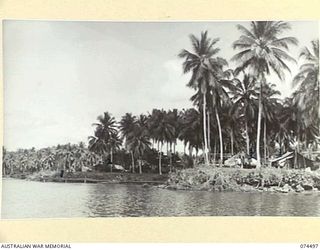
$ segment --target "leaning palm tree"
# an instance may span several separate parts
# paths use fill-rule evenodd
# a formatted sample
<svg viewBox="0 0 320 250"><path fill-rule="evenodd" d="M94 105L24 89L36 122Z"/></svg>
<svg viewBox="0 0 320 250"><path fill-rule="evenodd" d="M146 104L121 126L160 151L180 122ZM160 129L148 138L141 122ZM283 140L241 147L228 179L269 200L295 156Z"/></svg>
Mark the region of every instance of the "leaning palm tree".
<svg viewBox="0 0 320 250"><path fill-rule="evenodd" d="M201 90L203 99L203 127L204 149L205 163L209 165L208 149L207 126L207 94L210 82L212 82L213 75L212 70L216 68L217 62L214 57L221 49L213 47L219 40L218 38L212 39L208 37L207 31L201 33L200 39L192 35L189 36L192 44L193 52L184 49L179 53L179 57L185 59L183 63L183 69L184 73L192 72L191 78L187 86L196 89Z"/></svg>
<svg viewBox="0 0 320 250"><path fill-rule="evenodd" d="M292 72L286 63L289 62L297 62L288 53L288 45L297 45L298 43L297 39L293 37L279 37L283 32L290 29L291 27L288 22L278 21L252 21L249 29L241 25L237 26L242 34L239 39L233 43L233 48L241 50L232 59L233 61L237 61L239 64L237 71L243 71L246 69L251 70L257 79L259 86L266 81L266 76L273 72L277 75L280 80L284 80L285 76L284 71ZM257 168L260 168L261 164L260 157L260 140L261 120L262 110L261 93L262 89L260 86L259 101L256 148L257 158Z"/></svg>

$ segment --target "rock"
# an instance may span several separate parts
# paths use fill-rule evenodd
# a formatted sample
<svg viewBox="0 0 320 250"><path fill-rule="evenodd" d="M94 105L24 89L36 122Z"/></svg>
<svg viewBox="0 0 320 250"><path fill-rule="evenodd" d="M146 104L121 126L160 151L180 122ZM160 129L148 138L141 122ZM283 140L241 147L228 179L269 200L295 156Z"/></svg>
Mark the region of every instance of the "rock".
<svg viewBox="0 0 320 250"><path fill-rule="evenodd" d="M145 183L141 186L144 188L150 187L149 184Z"/></svg>
<svg viewBox="0 0 320 250"><path fill-rule="evenodd" d="M255 188L249 185L245 184L242 186L241 186L240 190L246 192L250 192L255 190Z"/></svg>
<svg viewBox="0 0 320 250"><path fill-rule="evenodd" d="M305 190L312 190L313 188L313 184L309 182L306 182L302 184L302 186L304 189Z"/></svg>
<svg viewBox="0 0 320 250"><path fill-rule="evenodd" d="M313 191L319 191L318 188L313 188L312 192Z"/></svg>
<svg viewBox="0 0 320 250"><path fill-rule="evenodd" d="M296 186L296 192L303 192L305 190L300 184Z"/></svg>

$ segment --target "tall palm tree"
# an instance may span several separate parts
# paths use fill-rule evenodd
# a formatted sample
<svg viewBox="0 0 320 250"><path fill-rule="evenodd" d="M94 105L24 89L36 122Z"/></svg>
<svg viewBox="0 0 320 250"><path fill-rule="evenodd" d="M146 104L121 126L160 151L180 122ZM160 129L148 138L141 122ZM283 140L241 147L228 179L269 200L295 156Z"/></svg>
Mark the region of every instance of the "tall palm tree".
<svg viewBox="0 0 320 250"><path fill-rule="evenodd" d="M309 125L315 121L319 122L320 112L320 92L319 69L319 39L311 42L312 47L310 51L308 47L304 47L301 52L299 57L304 60L302 65L300 66L300 70L298 74L294 77L293 82L293 87L298 86L298 89L295 101L298 104L299 108L303 114L304 118ZM319 125L319 134L320 136L320 122Z"/></svg>
<svg viewBox="0 0 320 250"><path fill-rule="evenodd" d="M201 114L197 110L192 108L187 110L181 114L180 121L181 126L180 127L179 135L179 139L184 141L184 143L185 147L188 143L189 145L189 155L191 156L193 147L198 153L198 150L202 148L203 142L203 134L201 133L202 123Z"/></svg>
<svg viewBox="0 0 320 250"><path fill-rule="evenodd" d="M141 115L139 120L134 122L133 128L127 136L127 147L132 153L133 151L133 155L137 158L139 166L139 173L142 174L142 158L144 154L144 153L148 148L149 150L151 145L150 140L150 138L146 132L146 129L143 124L147 124L146 123L145 117Z"/></svg>
<svg viewBox="0 0 320 250"><path fill-rule="evenodd" d="M260 86L266 81L266 76L273 72L277 75L281 81L285 78L284 70L291 72L286 62L297 62L288 53L288 45L297 45L298 43L297 39L293 37L279 37L283 32L290 29L291 27L288 22L278 21L252 21L249 29L241 25L236 26L242 34L239 39L233 43L233 48L241 50L231 59L238 62L239 64L237 71L242 71L246 69L252 70L252 72L255 76L259 85ZM257 168L260 168L261 164L260 155L260 137L262 108L261 87L260 87L259 100L258 122L257 127L257 140L256 144L257 162Z"/></svg>
<svg viewBox="0 0 320 250"><path fill-rule="evenodd" d="M218 38L212 39L208 37L207 31L201 33L200 39L191 34L189 37L191 41L193 52L184 49L179 53L179 57L185 59L183 63L183 67L184 73L192 72L191 78L187 86L191 87L195 89L201 90L203 99L203 131L204 147L205 163L209 165L208 149L207 126L207 95L209 83L213 81L214 76L211 72L216 69L219 64L218 60L214 57L221 49L213 47L219 40Z"/></svg>
<svg viewBox="0 0 320 250"><path fill-rule="evenodd" d="M247 74L244 74L242 81L236 80L235 88L232 92L232 99L234 103L233 108L231 112L233 115L240 116L244 119L245 130L246 146L247 155L251 154L250 153L250 146L249 125L250 121L254 118L255 114L255 100L257 97L255 89L255 78Z"/></svg>
<svg viewBox="0 0 320 250"><path fill-rule="evenodd" d="M95 129L94 136L89 137L89 149L90 149L95 152L100 154L103 157L104 154L107 153L110 155L112 164L113 166L113 152L120 147L121 143L121 141L118 135L117 127L116 123L115 118L111 116L108 112L103 112L105 113L97 118L98 122L93 124L96 128ZM111 172L112 170L112 166L111 167Z"/></svg>
<svg viewBox="0 0 320 250"><path fill-rule="evenodd" d="M261 99L262 105L262 110L263 126L264 130L263 134L264 142L264 161L266 164L267 152L267 124L273 124L276 119L276 111L279 101L280 91L276 90L275 89L276 85L274 84L263 84L261 93L262 93ZM257 92L260 92L259 88Z"/></svg>
<svg viewBox="0 0 320 250"><path fill-rule="evenodd" d="M122 137L123 141L124 139L125 148L129 151L131 155L132 165L131 164L132 171L134 174L135 168L134 153L128 146L128 138L134 131L136 121L136 117L134 116L130 113L126 113L121 119L119 125L120 130Z"/></svg>
<svg viewBox="0 0 320 250"><path fill-rule="evenodd" d="M220 167L222 167L223 161L223 138L221 124L220 120L219 111L224 104L230 104L231 101L228 94L227 90L234 90L235 86L234 85L234 79L232 79L233 71L229 70L223 71L223 66L228 64L224 59L218 58L220 62L216 65L216 69L211 72L214 76L213 81L210 82L210 90L212 101L212 113L214 113L216 117L217 125L219 134L220 150Z"/></svg>

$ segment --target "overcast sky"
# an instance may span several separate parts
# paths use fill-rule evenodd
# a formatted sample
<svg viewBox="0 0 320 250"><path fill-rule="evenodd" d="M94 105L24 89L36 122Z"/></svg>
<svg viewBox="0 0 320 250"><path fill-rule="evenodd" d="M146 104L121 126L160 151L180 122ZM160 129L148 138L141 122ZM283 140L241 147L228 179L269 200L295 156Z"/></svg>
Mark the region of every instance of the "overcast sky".
<svg viewBox="0 0 320 250"><path fill-rule="evenodd" d="M92 124L103 111L109 111L119 120L124 113L129 112L136 114L145 113L153 108L187 108L192 106L189 99L193 92L185 86L190 76L182 74L181 60L176 57L182 48L190 49L190 42L188 36L191 32L199 37L201 31L208 30L210 37L218 37L222 40L216 45L221 48L220 56L229 59L236 53L230 46L240 35L235 26L240 22L180 22L138 23L38 21L5 21L3 26L4 38L4 91L5 105L4 145L10 150L20 148L43 147L66 143L87 142L87 137L93 134ZM297 37L300 43L298 47L290 49L293 57L297 58L302 46L309 45L311 40L318 38L319 29L317 22L291 22L292 30L284 35ZM290 83L292 76L288 75L284 83L272 78L285 97L291 93ZM297 66L291 65L293 75L297 72ZM247 21L240 24L248 25Z"/></svg>

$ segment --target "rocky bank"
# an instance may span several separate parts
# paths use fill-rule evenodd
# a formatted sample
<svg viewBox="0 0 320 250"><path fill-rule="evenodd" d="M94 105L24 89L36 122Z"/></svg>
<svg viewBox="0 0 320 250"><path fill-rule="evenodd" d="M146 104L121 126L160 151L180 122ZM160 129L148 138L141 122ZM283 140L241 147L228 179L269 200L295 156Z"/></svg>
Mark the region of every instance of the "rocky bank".
<svg viewBox="0 0 320 250"><path fill-rule="evenodd" d="M178 190L194 190L217 191L233 191L256 192L263 192L261 191L288 193L289 192L320 191L320 171L310 172L302 170L292 170L269 168L263 168L259 170L253 169L225 168L219 168L211 166L200 166L192 169L186 169L170 174L167 183L161 186L163 188Z"/></svg>

